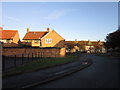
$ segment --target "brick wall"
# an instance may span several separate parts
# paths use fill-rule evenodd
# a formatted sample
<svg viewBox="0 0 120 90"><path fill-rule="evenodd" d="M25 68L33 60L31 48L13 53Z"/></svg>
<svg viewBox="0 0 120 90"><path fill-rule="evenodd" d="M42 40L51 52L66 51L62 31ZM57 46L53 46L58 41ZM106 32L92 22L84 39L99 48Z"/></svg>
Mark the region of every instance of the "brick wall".
<svg viewBox="0 0 120 90"><path fill-rule="evenodd" d="M18 47L18 44L12 43L2 43L2 47Z"/></svg>
<svg viewBox="0 0 120 90"><path fill-rule="evenodd" d="M38 47L34 48L17 48L19 47L14 48L16 47L12 48L11 48L6 47L2 48L2 55L8 56L13 55L21 56L21 54L24 54L25 57L25 54L27 58L28 53L30 57L33 55L37 55L38 56L42 55L42 57L64 57L65 55L65 50L61 48L36 48Z"/></svg>

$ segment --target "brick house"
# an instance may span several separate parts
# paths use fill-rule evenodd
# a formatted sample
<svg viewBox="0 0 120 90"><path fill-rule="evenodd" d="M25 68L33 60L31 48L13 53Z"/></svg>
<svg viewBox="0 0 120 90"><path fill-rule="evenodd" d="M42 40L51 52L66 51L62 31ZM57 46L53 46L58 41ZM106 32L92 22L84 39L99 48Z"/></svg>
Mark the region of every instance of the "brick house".
<svg viewBox="0 0 120 90"><path fill-rule="evenodd" d="M30 43L31 46L36 47L57 47L64 48L64 45L65 39L58 34L55 30L50 30L50 28L47 28L47 31L29 31L28 27L27 30L25 31L27 31L23 39L23 42Z"/></svg>
<svg viewBox="0 0 120 90"><path fill-rule="evenodd" d="M1 33L0 38L0 42L2 42L6 44L11 44L11 43L15 44L19 44L18 43L20 40L20 38L17 30L3 30L2 26L1 28L0 26L0 35Z"/></svg>
<svg viewBox="0 0 120 90"><path fill-rule="evenodd" d="M104 47L104 41L91 41L87 40L89 41L65 41L65 44L67 48L68 46L68 51L66 52L72 52L76 51L75 45L76 46L78 46L79 47L78 51L82 52L93 53L105 53L106 51L106 49ZM67 49L66 49L66 50L67 50Z"/></svg>

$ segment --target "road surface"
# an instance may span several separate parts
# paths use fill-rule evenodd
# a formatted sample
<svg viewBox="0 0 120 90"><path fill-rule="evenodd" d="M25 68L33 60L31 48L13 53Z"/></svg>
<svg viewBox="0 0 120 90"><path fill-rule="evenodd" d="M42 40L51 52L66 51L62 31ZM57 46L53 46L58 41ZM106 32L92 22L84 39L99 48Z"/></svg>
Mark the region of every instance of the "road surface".
<svg viewBox="0 0 120 90"><path fill-rule="evenodd" d="M101 56L97 56L93 54L83 54L82 57L87 57L92 59L93 63L92 65L82 70L72 74L59 79L45 84L36 86L31 89L35 89L34 90L36 89L41 88L119 88L119 67L120 63L118 62L120 62L119 58L111 57Z"/></svg>

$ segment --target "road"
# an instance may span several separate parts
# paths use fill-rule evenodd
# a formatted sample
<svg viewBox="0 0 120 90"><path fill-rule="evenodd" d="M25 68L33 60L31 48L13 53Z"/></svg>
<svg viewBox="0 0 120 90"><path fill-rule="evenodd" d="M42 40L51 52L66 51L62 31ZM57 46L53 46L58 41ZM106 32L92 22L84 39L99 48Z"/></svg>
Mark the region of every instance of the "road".
<svg viewBox="0 0 120 90"><path fill-rule="evenodd" d="M84 57L91 58L93 62L94 63L90 66L82 70L67 76L51 82L41 85L36 86L32 88L32 89L36 90L34 89L43 88L119 88L119 67L120 63L119 58L111 57L101 56L97 56L93 54L94 55L90 54L85 54L81 56Z"/></svg>

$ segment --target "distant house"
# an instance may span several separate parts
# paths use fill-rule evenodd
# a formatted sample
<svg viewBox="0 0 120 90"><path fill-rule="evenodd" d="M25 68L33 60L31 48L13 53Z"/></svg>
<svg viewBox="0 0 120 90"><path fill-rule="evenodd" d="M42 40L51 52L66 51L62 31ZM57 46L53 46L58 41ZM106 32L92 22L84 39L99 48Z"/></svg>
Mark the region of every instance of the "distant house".
<svg viewBox="0 0 120 90"><path fill-rule="evenodd" d="M74 53L81 50L80 49L78 46L74 46L73 48L69 50L71 53ZM65 51L68 52L68 50Z"/></svg>
<svg viewBox="0 0 120 90"><path fill-rule="evenodd" d="M65 41L66 53L76 53L74 52L80 51L80 47L78 46L76 42L72 41Z"/></svg>
<svg viewBox="0 0 120 90"><path fill-rule="evenodd" d="M20 38L17 30L3 30L2 26L1 28L0 26L0 35L1 33L0 38L0 42L7 43L7 44L10 43L18 44L18 43L20 40Z"/></svg>
<svg viewBox="0 0 120 90"><path fill-rule="evenodd" d="M65 41L65 44L67 48L67 50L66 48L67 52L75 52L76 50L81 52L94 53L105 53L106 51L106 49L104 47L104 41L91 41L87 40L89 41ZM76 49L75 46L78 46L79 49Z"/></svg>
<svg viewBox="0 0 120 90"><path fill-rule="evenodd" d="M28 27L27 30L25 31L27 31L23 39L23 43L24 42L30 43L31 46L36 47L58 47L63 48L64 46L65 39L58 34L55 30L50 30L50 28L47 28L47 31L29 31Z"/></svg>

